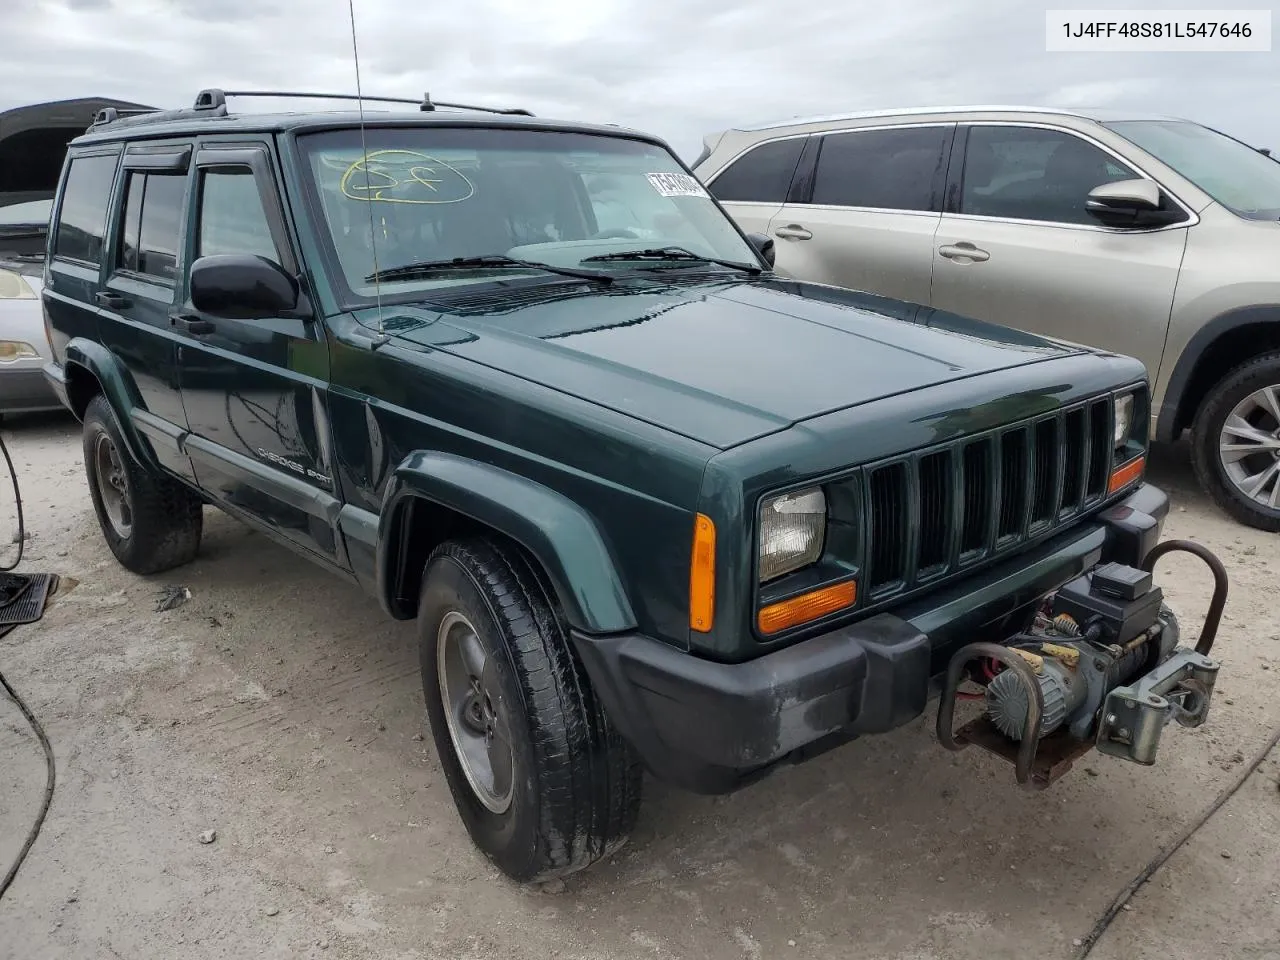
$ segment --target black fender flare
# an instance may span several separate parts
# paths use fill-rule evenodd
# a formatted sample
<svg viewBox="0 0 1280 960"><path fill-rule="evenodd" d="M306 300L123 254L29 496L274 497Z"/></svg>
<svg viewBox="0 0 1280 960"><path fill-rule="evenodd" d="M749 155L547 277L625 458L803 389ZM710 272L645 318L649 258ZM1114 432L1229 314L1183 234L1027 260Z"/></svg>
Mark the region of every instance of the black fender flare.
<svg viewBox="0 0 1280 960"><path fill-rule="evenodd" d="M110 350L95 341L84 338L73 338L66 345L62 366L64 376L69 384L79 368L94 377L115 413L129 453L139 462L153 469L160 469L149 441L138 430L132 416L134 410L143 408L141 396L133 379L127 369Z"/></svg>
<svg viewBox="0 0 1280 960"><path fill-rule="evenodd" d="M487 463L437 451L415 451L398 464L387 484L379 521L377 553L377 592L384 607L395 617L394 548L399 541L397 527L402 521L408 500L418 498L449 508L519 543L541 567L556 595L569 626L590 634L616 633L636 629L636 619L614 556L594 519L579 505L553 489Z"/></svg>
<svg viewBox="0 0 1280 960"><path fill-rule="evenodd" d="M1220 337L1232 331L1246 326L1280 324L1280 304L1266 304L1237 308L1220 314L1201 327L1188 342L1181 354L1166 385L1158 413L1155 439L1161 442L1171 442L1175 437L1179 412L1197 365L1202 357Z"/></svg>

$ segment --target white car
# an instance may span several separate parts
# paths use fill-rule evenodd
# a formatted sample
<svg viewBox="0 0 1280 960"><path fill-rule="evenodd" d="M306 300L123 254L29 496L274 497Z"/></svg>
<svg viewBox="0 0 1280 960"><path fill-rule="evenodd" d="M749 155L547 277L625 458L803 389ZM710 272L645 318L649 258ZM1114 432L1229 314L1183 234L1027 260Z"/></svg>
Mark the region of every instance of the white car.
<svg viewBox="0 0 1280 960"><path fill-rule="evenodd" d="M44 241L52 205L52 200L40 200L0 207L0 415L61 409L60 403L42 373L43 364L52 359L44 322L41 299Z"/></svg>

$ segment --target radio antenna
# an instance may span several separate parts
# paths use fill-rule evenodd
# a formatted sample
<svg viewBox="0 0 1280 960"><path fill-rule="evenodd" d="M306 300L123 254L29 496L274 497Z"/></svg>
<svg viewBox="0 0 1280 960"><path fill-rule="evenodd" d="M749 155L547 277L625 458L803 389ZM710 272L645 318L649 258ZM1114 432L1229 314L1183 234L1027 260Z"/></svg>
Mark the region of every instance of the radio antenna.
<svg viewBox="0 0 1280 960"><path fill-rule="evenodd" d="M383 319L376 237L376 231L366 138L362 88L354 7L354 0L348 0L360 130L362 155L362 163L366 185L366 201L369 212L370 240L373 263L375 294L378 319L377 333L380 339L385 338L385 331Z"/></svg>

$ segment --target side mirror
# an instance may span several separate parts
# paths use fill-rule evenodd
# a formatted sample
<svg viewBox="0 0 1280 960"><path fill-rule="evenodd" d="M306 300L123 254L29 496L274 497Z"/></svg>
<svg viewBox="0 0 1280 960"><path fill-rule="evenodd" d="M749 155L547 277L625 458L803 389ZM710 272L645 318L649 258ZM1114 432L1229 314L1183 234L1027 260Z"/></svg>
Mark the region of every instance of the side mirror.
<svg viewBox="0 0 1280 960"><path fill-rule="evenodd" d="M748 240L771 269L775 266L776 254L774 240L766 235L757 233L752 233L747 235Z"/></svg>
<svg viewBox="0 0 1280 960"><path fill-rule="evenodd" d="M296 309L298 305L299 289L297 281L274 262L256 255L214 255L197 259L191 266L189 284L192 304L200 312L227 319L255 319L280 316Z"/></svg>
<svg viewBox="0 0 1280 960"><path fill-rule="evenodd" d="M1091 191L1086 201L1086 209L1096 219L1108 227L1148 227L1176 222L1182 218L1182 213L1165 203L1158 185L1153 181L1146 179L1132 179L1102 184Z"/></svg>

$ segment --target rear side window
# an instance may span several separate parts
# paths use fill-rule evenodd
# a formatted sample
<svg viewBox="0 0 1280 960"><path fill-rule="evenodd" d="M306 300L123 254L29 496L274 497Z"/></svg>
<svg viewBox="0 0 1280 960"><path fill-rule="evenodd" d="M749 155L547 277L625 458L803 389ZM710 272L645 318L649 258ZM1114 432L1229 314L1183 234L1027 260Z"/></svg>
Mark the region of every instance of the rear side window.
<svg viewBox="0 0 1280 960"><path fill-rule="evenodd" d="M951 127L920 127L835 134L824 137L816 171L812 199L814 204L910 211L929 211L941 208L935 200L940 196L945 170L945 156L951 133Z"/></svg>
<svg viewBox="0 0 1280 960"><path fill-rule="evenodd" d="M116 155L78 157L71 161L61 200L61 206L54 250L55 255L97 265L101 261L107 214L118 161Z"/></svg>
<svg viewBox="0 0 1280 960"><path fill-rule="evenodd" d="M975 126L969 131L961 199L961 214L1063 223L1098 225L1085 206L1089 192L1104 183L1135 178L1139 175L1101 149L1073 135L1064 132L1039 128L1008 126Z"/></svg>
<svg viewBox="0 0 1280 960"><path fill-rule="evenodd" d="M251 168L245 168L202 172L197 256L232 254L257 255L279 263L279 255L272 237L268 218L259 189Z"/></svg>
<svg viewBox="0 0 1280 960"><path fill-rule="evenodd" d="M707 188L718 199L725 202L755 202L782 203L786 201L794 173L805 142L803 136L765 143L752 149L732 163Z"/></svg>
<svg viewBox="0 0 1280 960"><path fill-rule="evenodd" d="M117 267L168 282L175 280L181 234L180 229L186 191L187 179L186 174L159 174L134 171L129 174L125 196L125 212L121 227L121 240Z"/></svg>

